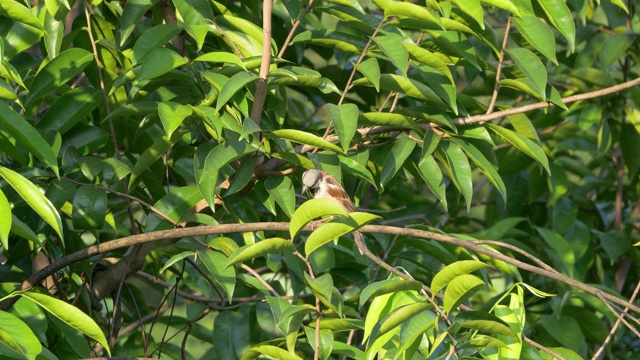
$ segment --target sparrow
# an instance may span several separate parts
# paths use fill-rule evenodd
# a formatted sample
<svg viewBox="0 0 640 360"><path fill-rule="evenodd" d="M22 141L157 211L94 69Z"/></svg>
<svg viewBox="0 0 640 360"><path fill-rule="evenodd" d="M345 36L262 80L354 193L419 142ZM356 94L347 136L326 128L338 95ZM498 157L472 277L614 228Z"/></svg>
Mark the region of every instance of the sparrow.
<svg viewBox="0 0 640 360"><path fill-rule="evenodd" d="M324 198L333 200L340 204L347 213L355 212L355 208L349 196L337 180L332 176L326 172L320 170L312 169L303 173L302 178L302 193L309 191L314 199L317 198ZM355 242L361 254L365 254L363 252L366 248L360 232L353 232Z"/></svg>

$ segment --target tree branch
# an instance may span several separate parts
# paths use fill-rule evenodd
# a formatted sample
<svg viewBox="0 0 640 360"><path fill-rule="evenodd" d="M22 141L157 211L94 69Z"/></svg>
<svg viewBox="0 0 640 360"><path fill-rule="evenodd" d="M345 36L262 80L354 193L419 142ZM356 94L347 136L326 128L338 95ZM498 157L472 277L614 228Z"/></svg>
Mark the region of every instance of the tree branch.
<svg viewBox="0 0 640 360"><path fill-rule="evenodd" d="M61 258L34 274L22 283L16 290L28 290L44 280L48 276L72 264L96 255L135 245L146 244L159 240L176 239L187 237L222 234L261 231L289 231L289 224L282 222L262 222L260 223L226 224L165 230L133 235L117 239L89 247ZM622 298L610 294L556 272L525 263L493 250L481 246L485 240L472 241L423 230L379 225L367 225L358 230L363 233L379 233L408 236L425 239L430 239L466 248L473 251L496 259L530 272L535 273L562 282L594 296L628 308L636 313L640 313L640 307ZM0 310L7 310L14 304L18 297L12 297L0 303ZM312 226L308 225L302 231L313 231Z"/></svg>

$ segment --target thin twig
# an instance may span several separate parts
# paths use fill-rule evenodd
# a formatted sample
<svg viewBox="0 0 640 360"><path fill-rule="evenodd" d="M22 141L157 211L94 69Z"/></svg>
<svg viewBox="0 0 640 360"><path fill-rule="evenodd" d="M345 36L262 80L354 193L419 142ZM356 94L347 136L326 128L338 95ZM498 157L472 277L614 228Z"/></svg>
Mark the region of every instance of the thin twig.
<svg viewBox="0 0 640 360"><path fill-rule="evenodd" d="M505 32L503 39L502 47L499 55L499 59L496 71L496 78L493 92L491 100L486 113L487 114L493 113L492 112L496 102L500 86L499 82L501 75L502 66L503 66L504 55L508 39L508 37L511 25L511 17L509 17L506 25Z"/></svg>
<svg viewBox="0 0 640 360"><path fill-rule="evenodd" d="M261 223L225 224L165 230L133 235L101 243L78 251L63 257L45 267L25 280L16 290L27 290L35 286L54 273L72 264L99 254L106 253L122 248L162 240L197 236L262 231L289 231L289 224L284 222L263 222ZM497 259L521 269L564 283L594 296L604 298L611 302L630 309L636 313L640 313L640 307L622 298L601 291L593 287L561 274L517 260L491 249L487 249L472 240L465 240L446 235L423 230L379 225L365 225L357 231L364 233L382 233L396 235L401 235L434 240L465 248L478 253ZM17 297L12 297L0 303L0 310L8 310L16 301ZM382 262L387 270L397 273L397 270L386 263ZM313 231L312 227L308 225L302 231ZM373 255L380 263L381 260Z"/></svg>

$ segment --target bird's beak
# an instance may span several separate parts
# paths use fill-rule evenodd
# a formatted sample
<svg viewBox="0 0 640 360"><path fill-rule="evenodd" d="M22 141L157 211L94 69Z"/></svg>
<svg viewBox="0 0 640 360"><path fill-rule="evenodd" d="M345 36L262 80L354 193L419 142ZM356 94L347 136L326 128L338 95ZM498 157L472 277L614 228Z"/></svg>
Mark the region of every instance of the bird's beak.
<svg viewBox="0 0 640 360"><path fill-rule="evenodd" d="M303 185L302 189L301 194L305 194L309 189L309 187L305 185Z"/></svg>

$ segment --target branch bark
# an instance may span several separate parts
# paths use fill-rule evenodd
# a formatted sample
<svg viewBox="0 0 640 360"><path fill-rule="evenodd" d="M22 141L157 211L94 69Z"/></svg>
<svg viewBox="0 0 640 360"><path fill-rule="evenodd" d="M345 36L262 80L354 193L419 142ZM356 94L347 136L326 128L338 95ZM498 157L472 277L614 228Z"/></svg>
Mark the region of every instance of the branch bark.
<svg viewBox="0 0 640 360"><path fill-rule="evenodd" d="M47 266L23 282L16 290L28 290L56 272L79 261L89 258L96 255L131 246L145 244L160 240L209 235L261 231L279 231L288 232L290 224L282 222L263 222L261 223L229 224L172 229L128 236L92 246L66 256ZM640 307L622 298L610 294L556 272L520 261L498 252L481 246L485 240L470 241L424 230L378 225L367 225L358 230L363 233L381 233L407 236L438 241L463 247L478 253L483 254L530 272L544 276L564 283L604 300L620 305L640 314ZM0 310L8 310L14 304L18 297L13 297L0 303ZM302 231L313 231L312 227L308 225Z"/></svg>

